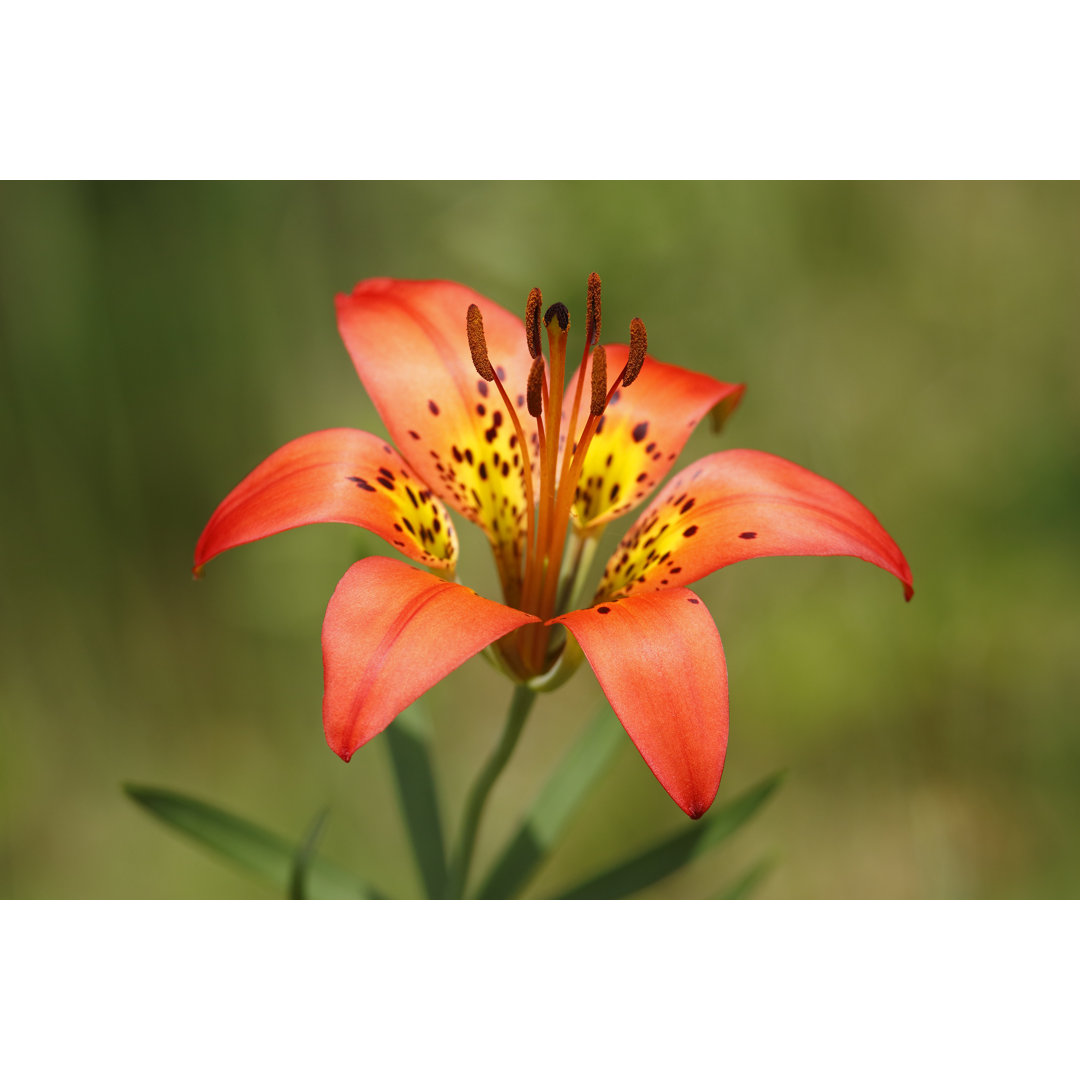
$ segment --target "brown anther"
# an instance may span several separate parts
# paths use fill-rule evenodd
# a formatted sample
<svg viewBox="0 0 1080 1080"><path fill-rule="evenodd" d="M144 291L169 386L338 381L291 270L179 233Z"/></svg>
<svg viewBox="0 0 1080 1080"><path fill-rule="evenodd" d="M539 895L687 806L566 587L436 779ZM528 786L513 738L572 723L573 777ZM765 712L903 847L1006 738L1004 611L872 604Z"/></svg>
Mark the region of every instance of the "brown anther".
<svg viewBox="0 0 1080 1080"><path fill-rule="evenodd" d="M529 414L534 417L540 417L542 410L542 390L545 371L542 358L536 358L530 370L527 385L527 406Z"/></svg>
<svg viewBox="0 0 1080 1080"><path fill-rule="evenodd" d="M474 366L481 377L490 383L495 377L495 373L489 360L481 312L476 304L470 304L467 313L467 335L471 355Z"/></svg>
<svg viewBox="0 0 1080 1080"><path fill-rule="evenodd" d="M640 318L635 317L630 323L630 338L629 355L622 381L622 386L629 386L639 375L646 356L647 338L645 325Z"/></svg>
<svg viewBox="0 0 1080 1080"><path fill-rule="evenodd" d="M598 341L601 328L601 280L595 272L589 275L587 287L586 316L586 347L590 347Z"/></svg>
<svg viewBox="0 0 1080 1080"><path fill-rule="evenodd" d="M600 416L604 411L606 405L607 391L607 375L606 352L603 346L597 346L592 355L591 388L592 392L590 410L592 416Z"/></svg>
<svg viewBox="0 0 1080 1080"><path fill-rule="evenodd" d="M557 302L550 306L545 314L544 319L545 327L549 328L553 319L558 319L559 330L565 333L568 329L570 321L569 311L565 305L561 302Z"/></svg>
<svg viewBox="0 0 1080 1080"><path fill-rule="evenodd" d="M530 354L533 360L539 359L541 355L540 326L540 315L542 304L542 296L540 288L533 288L530 292L526 303L525 325L527 341Z"/></svg>

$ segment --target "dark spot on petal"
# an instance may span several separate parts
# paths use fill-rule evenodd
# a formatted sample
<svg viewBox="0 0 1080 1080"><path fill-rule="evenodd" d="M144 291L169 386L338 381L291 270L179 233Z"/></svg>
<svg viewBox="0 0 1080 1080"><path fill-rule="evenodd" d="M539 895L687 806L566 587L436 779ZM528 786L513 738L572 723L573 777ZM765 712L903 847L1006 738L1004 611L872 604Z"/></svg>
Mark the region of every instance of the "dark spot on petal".
<svg viewBox="0 0 1080 1080"><path fill-rule="evenodd" d="M481 417L485 416L486 412L486 406L482 403L478 403L476 406L476 411L477 415Z"/></svg>
<svg viewBox="0 0 1080 1080"><path fill-rule="evenodd" d="M477 390L481 397L487 397L489 390L487 382L481 378L477 383Z"/></svg>
<svg viewBox="0 0 1080 1080"><path fill-rule="evenodd" d="M388 490L393 491L395 488L393 481L381 476L376 478L376 482L378 483Z"/></svg>
<svg viewBox="0 0 1080 1080"><path fill-rule="evenodd" d="M471 466L474 462L474 458L471 449L467 448L464 453L465 459Z"/></svg>
<svg viewBox="0 0 1080 1080"><path fill-rule="evenodd" d="M636 483L640 483L644 482L647 478L648 473L642 472L636 478Z"/></svg>
<svg viewBox="0 0 1080 1080"><path fill-rule="evenodd" d="M601 606L596 609L599 614L607 614L611 611L610 607L605 606Z"/></svg>
<svg viewBox="0 0 1080 1080"><path fill-rule="evenodd" d="M635 442L639 442L643 440L648 430L648 421L643 421L636 425L632 431L632 437Z"/></svg>
<svg viewBox="0 0 1080 1080"><path fill-rule="evenodd" d="M370 492L374 492L376 489L365 480L356 476L350 476L346 478L362 490Z"/></svg>
<svg viewBox="0 0 1080 1080"><path fill-rule="evenodd" d="M695 504L695 499L691 498L686 501L682 506L680 510L680 515L685 513L692 509Z"/></svg>
<svg viewBox="0 0 1080 1080"><path fill-rule="evenodd" d="M415 530L411 522L406 518L401 519L409 533L415 536Z"/></svg>
<svg viewBox="0 0 1080 1080"><path fill-rule="evenodd" d="M428 404L429 411L433 414L432 415L438 416L440 411L438 405L434 401L429 399Z"/></svg>
<svg viewBox="0 0 1080 1080"><path fill-rule="evenodd" d="M757 533L753 531L747 531L739 534L740 538L745 539L754 539L757 537Z"/></svg>
<svg viewBox="0 0 1080 1080"><path fill-rule="evenodd" d="M609 495L610 501L614 502L617 498L620 490L620 484L614 484Z"/></svg>
<svg viewBox="0 0 1080 1080"><path fill-rule="evenodd" d="M496 410L493 414L493 424L495 428L501 427L503 423L503 415L500 410Z"/></svg>
<svg viewBox="0 0 1080 1080"><path fill-rule="evenodd" d="M456 462L461 463L463 460L463 456L461 452L457 446L453 445L451 448L453 456Z"/></svg>
<svg viewBox="0 0 1080 1080"><path fill-rule="evenodd" d="M419 502L413 491L410 487L406 487L406 492L414 507L415 508L419 508Z"/></svg>
<svg viewBox="0 0 1080 1080"><path fill-rule="evenodd" d="M697 525L693 525L683 531L683 536L687 538L691 537L697 533L699 527Z"/></svg>
<svg viewBox="0 0 1080 1080"><path fill-rule="evenodd" d="M649 443L646 447L646 453L651 454L656 450L657 445L655 441Z"/></svg>
<svg viewBox="0 0 1080 1080"><path fill-rule="evenodd" d="M688 598L688 602L695 605L700 603L700 599L693 597Z"/></svg>
<svg viewBox="0 0 1080 1080"><path fill-rule="evenodd" d="M478 469L478 473L481 479L486 480L488 476L486 464L487 463L481 462Z"/></svg>
<svg viewBox="0 0 1080 1080"><path fill-rule="evenodd" d="M496 372L499 379L505 381L507 374L505 368L500 365L496 367Z"/></svg>
<svg viewBox="0 0 1080 1080"><path fill-rule="evenodd" d="M595 430L595 434L598 435L602 432L606 419L606 414L601 416Z"/></svg>
<svg viewBox="0 0 1080 1080"><path fill-rule="evenodd" d="M414 430L409 429L408 433L413 439L418 440L422 437Z"/></svg>

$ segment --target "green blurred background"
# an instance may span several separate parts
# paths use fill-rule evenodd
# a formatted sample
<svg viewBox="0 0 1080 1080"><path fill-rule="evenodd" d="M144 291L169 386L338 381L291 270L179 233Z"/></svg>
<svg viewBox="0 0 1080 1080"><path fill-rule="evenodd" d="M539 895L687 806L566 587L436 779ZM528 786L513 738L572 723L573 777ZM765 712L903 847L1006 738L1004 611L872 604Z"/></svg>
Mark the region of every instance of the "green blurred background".
<svg viewBox="0 0 1080 1080"><path fill-rule="evenodd" d="M1080 666L1076 663L1080 569L1080 188L1072 184L7 184L0 187L0 557L0 894L11 897L180 897L269 895L146 816L120 794L123 780L174 786L297 837L320 806L333 805L323 850L400 896L418 896L383 738L344 765L326 748L321 731L320 620L335 583L366 542L346 525L301 529L222 556L198 584L189 575L194 542L215 505L250 468L291 437L337 424L383 431L336 334L332 297L368 275L457 279L516 311L533 285L568 303L580 330L587 273L604 278L604 339L625 340L629 318L641 315L657 358L750 384L742 406L719 437L702 425L678 463L725 446L757 447L792 459L840 483L866 502L901 545L915 573L916 598L907 606L893 578L854 559L761 559L729 568L699 584L726 645L731 687L731 739L721 801L782 766L790 771L778 796L740 836L649 896L708 896L765 853L777 862L758 894L771 897L1055 897L1080 895ZM531 893L544 896L685 822L627 742ZM603 699L587 667L556 695L541 700L491 804L477 854L484 864L513 830L520 812ZM467 785L499 732L510 686L475 659L430 692L441 795L454 823ZM463 524L463 577L493 587L480 534Z"/></svg>

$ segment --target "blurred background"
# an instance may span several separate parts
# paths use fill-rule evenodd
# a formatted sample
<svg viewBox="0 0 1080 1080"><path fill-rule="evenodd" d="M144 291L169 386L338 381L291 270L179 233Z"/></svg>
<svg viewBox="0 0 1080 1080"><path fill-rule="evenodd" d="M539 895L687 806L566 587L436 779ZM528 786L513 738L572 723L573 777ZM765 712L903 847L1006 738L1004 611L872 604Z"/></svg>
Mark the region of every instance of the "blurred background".
<svg viewBox="0 0 1080 1080"><path fill-rule="evenodd" d="M729 568L698 584L725 642L731 689L731 738L720 802L782 767L788 775L777 796L740 836L647 896L710 896L764 854L776 860L757 894L766 897L1073 897L1080 894L1080 587L1080 187L1050 184L405 183L385 184L7 184L0 187L0 895L11 897L239 897L271 894L150 819L121 794L124 780L178 788L297 838L320 807L332 805L323 850L397 896L420 896L382 736L344 765L325 747L321 727L320 619L339 576L370 543L349 526L312 526L224 554L196 584L189 573L195 540L216 504L255 464L293 436L337 425L384 431L337 336L332 297L367 276L457 279L515 311L533 285L568 304L580 333L587 273L604 279L604 340L626 340L630 317L644 318L655 357L750 386L721 436L701 425L675 468L717 448L749 446L785 456L843 485L868 505L901 545L915 573L912 603L888 574L852 559L760 559ZM549 895L686 822L627 741L530 894ZM511 688L476 658L425 696L435 720L436 769L448 821L455 826L466 787L498 736ZM486 864L603 698L587 666L558 694L541 699L488 809L477 858ZM462 577L496 595L481 534L462 523Z"/></svg>

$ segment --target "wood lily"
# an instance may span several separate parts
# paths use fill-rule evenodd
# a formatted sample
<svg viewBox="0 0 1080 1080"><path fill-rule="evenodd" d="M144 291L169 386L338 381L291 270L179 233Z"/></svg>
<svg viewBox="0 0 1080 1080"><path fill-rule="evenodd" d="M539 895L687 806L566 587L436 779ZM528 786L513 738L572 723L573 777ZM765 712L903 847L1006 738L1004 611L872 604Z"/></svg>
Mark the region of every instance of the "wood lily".
<svg viewBox="0 0 1080 1080"><path fill-rule="evenodd" d="M565 378L570 314L562 303L543 311L539 289L529 294L524 321L461 284L370 279L337 300L339 326L348 352L395 445L367 432L339 428L299 437L272 454L229 494L212 516L196 546L195 571L229 548L300 525L343 521L371 530L423 569L380 555L359 560L345 573L330 600L323 627L325 731L330 747L346 761L432 685L482 649L519 685L535 691L553 689L584 657L644 760L683 812L696 819L711 806L721 779L728 735L727 673L721 640L711 616L688 585L725 565L767 555L850 555L895 574L911 598L912 574L898 546L861 503L831 482L783 459L756 450L727 450L704 457L661 485L692 430L708 412L721 422L737 406L745 388L661 362L648 355L644 324L634 319L627 344L601 346L600 280L592 274L587 288L584 349L577 375ZM499 572L504 603L485 598L454 579L458 542L448 507L485 532ZM577 607L595 545L605 527L653 495L651 504L609 560L590 604Z"/></svg>

